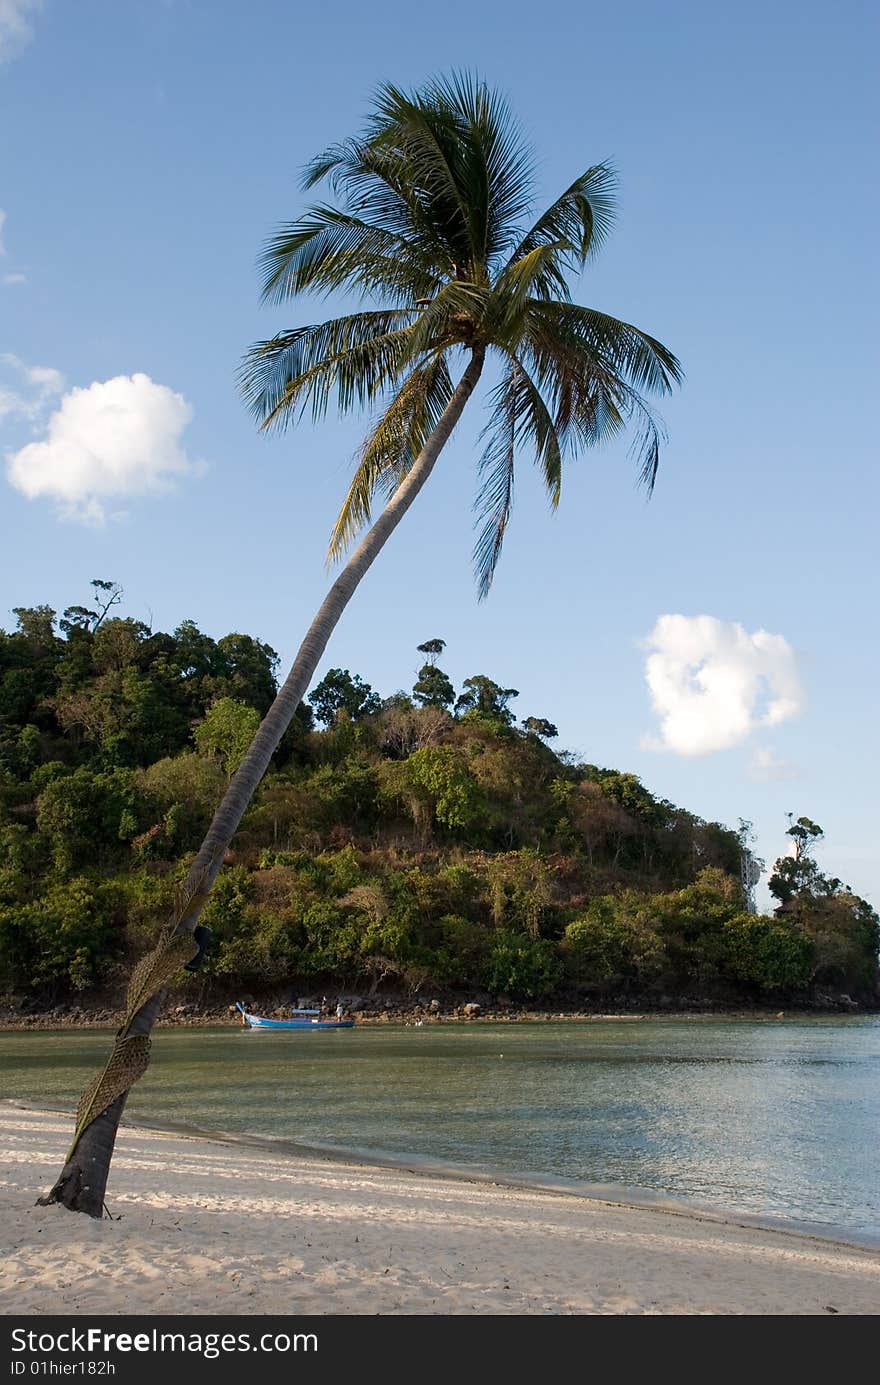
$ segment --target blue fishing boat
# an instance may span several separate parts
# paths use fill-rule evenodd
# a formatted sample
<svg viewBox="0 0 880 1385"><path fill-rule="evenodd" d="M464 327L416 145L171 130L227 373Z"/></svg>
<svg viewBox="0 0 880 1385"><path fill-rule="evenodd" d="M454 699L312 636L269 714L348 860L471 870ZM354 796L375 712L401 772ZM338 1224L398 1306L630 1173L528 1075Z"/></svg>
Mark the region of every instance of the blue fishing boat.
<svg viewBox="0 0 880 1385"><path fill-rule="evenodd" d="M349 1029L355 1026L355 1019L322 1019L320 1009L292 1009L290 1019L276 1020L257 1016L245 1010L241 1003L236 1002L237 1008L241 1014L244 1026L251 1029L270 1030L312 1030Z"/></svg>

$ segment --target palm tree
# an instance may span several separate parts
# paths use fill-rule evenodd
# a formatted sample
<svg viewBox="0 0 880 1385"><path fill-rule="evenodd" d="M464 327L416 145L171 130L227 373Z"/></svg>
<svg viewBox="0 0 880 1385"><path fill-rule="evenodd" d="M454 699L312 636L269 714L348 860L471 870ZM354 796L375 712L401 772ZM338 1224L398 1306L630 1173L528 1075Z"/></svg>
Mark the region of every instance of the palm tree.
<svg viewBox="0 0 880 1385"><path fill-rule="evenodd" d="M129 1088L146 1067L149 1035L171 974L194 955L197 920L239 823L356 587L427 481L491 355L496 364L477 491L478 531L474 555L480 596L488 594L512 508L515 458L524 451L534 454L553 507L559 504L564 457L612 437L633 422L641 479L651 490L658 466L660 431L642 395L668 392L680 378L680 364L666 347L634 326L570 301L569 280L596 253L612 226L615 176L604 162L583 172L540 216L533 216L534 166L506 103L471 76L455 76L410 95L392 85L381 87L364 133L326 150L306 170L305 188L327 184L331 199L316 203L271 238L262 256L264 301L282 304L299 294L354 290L364 310L278 334L247 352L242 371L243 392L263 431L287 427L307 410L320 419L332 399L339 411L379 407L330 539L330 558L339 559L363 535L328 592L300 647L295 662L223 798L156 950L139 965L129 991L127 1015L107 1067L82 1099L74 1143L58 1181L46 1198L100 1217L115 1134ZM386 500L372 524L375 496Z"/></svg>

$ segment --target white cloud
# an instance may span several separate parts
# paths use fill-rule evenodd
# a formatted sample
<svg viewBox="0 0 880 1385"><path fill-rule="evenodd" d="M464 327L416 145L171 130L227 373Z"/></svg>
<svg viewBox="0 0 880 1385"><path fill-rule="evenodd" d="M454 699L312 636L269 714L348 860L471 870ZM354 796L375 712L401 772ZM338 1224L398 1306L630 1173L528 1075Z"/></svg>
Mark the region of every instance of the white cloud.
<svg viewBox="0 0 880 1385"><path fill-rule="evenodd" d="M750 759L747 772L750 778L756 782L778 782L792 780L799 777L799 772L796 766L780 758L771 747L757 747Z"/></svg>
<svg viewBox="0 0 880 1385"><path fill-rule="evenodd" d="M12 286L27 284L27 277L24 273L18 272L4 274L2 282L5 286Z"/></svg>
<svg viewBox="0 0 880 1385"><path fill-rule="evenodd" d="M6 256L6 251L3 239L3 229L7 218L7 214L4 209L0 209L0 256Z"/></svg>
<svg viewBox="0 0 880 1385"><path fill-rule="evenodd" d="M9 416L32 420L37 419L53 398L62 393L65 382L62 373L50 367L30 366L12 353L1 353L0 358L0 370L6 377L6 383L0 378L0 420Z"/></svg>
<svg viewBox="0 0 880 1385"><path fill-rule="evenodd" d="M0 0L0 64L14 58L31 40L34 32L29 18L41 9L43 0Z"/></svg>
<svg viewBox="0 0 880 1385"><path fill-rule="evenodd" d="M177 479L202 469L188 458L179 441L192 416L192 408L181 395L139 373L69 390L49 420L45 440L29 444L6 459L9 483L30 499L47 498L55 502L62 518L100 525L108 518L107 503L117 515L119 501L169 492Z"/></svg>
<svg viewBox="0 0 880 1385"><path fill-rule="evenodd" d="M645 737L643 747L688 756L702 755L741 744L758 728L778 725L800 712L804 699L793 650L784 637L760 630L749 633L740 624L705 615L693 617L669 614L661 616L645 645L649 652L644 669L654 710L660 720L659 737Z"/></svg>

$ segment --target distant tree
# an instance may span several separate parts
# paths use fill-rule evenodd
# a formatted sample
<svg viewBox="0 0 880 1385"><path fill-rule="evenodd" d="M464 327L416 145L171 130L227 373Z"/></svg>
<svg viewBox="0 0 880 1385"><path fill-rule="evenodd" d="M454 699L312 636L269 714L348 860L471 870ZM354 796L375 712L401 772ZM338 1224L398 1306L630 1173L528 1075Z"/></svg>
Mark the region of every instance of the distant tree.
<svg viewBox="0 0 880 1385"><path fill-rule="evenodd" d="M59 622L60 629L68 636L74 629L85 630L94 633L102 623L112 607L120 603L124 594L121 586L116 582L99 579L92 579L91 583L94 593L92 607L73 605L66 608Z"/></svg>
<svg viewBox="0 0 880 1385"><path fill-rule="evenodd" d="M263 714L273 702L277 691L275 672L279 659L278 654L267 644L250 636L238 633L231 633L217 640L217 649L220 662L219 671L225 685L224 693L255 708Z"/></svg>
<svg viewBox="0 0 880 1385"><path fill-rule="evenodd" d="M12 608L17 618L18 631L26 640L36 646L54 650L56 642L54 627L56 612L46 604L31 608L21 607Z"/></svg>
<svg viewBox="0 0 880 1385"><path fill-rule="evenodd" d="M878 947L880 943L880 919L870 904L847 887L841 887L830 894L817 898L801 898L776 913L782 919L795 918L801 932L811 939L813 946L813 979L820 984L829 984L848 992L862 992L874 1002L878 993Z"/></svg>
<svg viewBox="0 0 880 1385"><path fill-rule="evenodd" d="M444 708L431 706L415 707L410 699L397 703L387 698L382 709L380 735L379 742L383 751L396 759L404 758L417 750L440 741L452 726L452 719Z"/></svg>
<svg viewBox="0 0 880 1385"><path fill-rule="evenodd" d="M428 664L432 665L436 662L436 658L442 653L446 646L446 642L442 639L436 638L427 641L417 647L418 651L426 656Z"/></svg>
<svg viewBox="0 0 880 1385"><path fill-rule="evenodd" d="M491 949L483 967L481 980L488 990L495 995L506 994L517 999L539 999L553 990L561 979L563 968L552 943L545 939L531 939L522 934L503 930L493 933Z"/></svg>
<svg viewBox="0 0 880 1385"><path fill-rule="evenodd" d="M823 829L811 819L802 816L796 820L789 814L789 827L786 833L793 843L793 854L783 856L777 860L768 883L769 890L780 903L781 908L790 907L799 896L817 897L834 893L840 884L839 880L825 878L811 853L813 848L824 839Z"/></svg>
<svg viewBox="0 0 880 1385"><path fill-rule="evenodd" d="M460 715L472 712L508 725L516 719L507 704L511 700L519 696L518 691L512 688L504 689L485 675L476 675L463 681L463 691L456 701L455 710Z"/></svg>
<svg viewBox="0 0 880 1385"><path fill-rule="evenodd" d="M545 740L556 738L559 733L557 727L547 719L535 717L528 717L522 723L523 729L530 734Z"/></svg>
<svg viewBox="0 0 880 1385"><path fill-rule="evenodd" d="M452 683L447 674L437 667L434 663L429 661L420 668L417 680L413 687L413 697L422 707L449 708L455 699L455 691Z"/></svg>
<svg viewBox="0 0 880 1385"><path fill-rule="evenodd" d="M618 804L635 819L646 825L655 826L664 825L667 818L669 805L653 796L641 783L637 775L587 766L587 779L598 784L604 794Z"/></svg>
<svg viewBox="0 0 880 1385"><path fill-rule="evenodd" d="M352 721L375 713L381 708L381 698L373 691L372 687L357 675L353 675L347 670L334 668L329 671L308 697L317 718L325 726L332 726L340 712L345 712Z"/></svg>
<svg viewBox="0 0 880 1385"><path fill-rule="evenodd" d="M383 793L388 800L404 802L422 836L426 842L433 821L451 830L468 828L480 820L485 810L484 796L470 772L450 747L427 747L414 751L404 762L383 765Z"/></svg>
<svg viewBox="0 0 880 1385"><path fill-rule="evenodd" d="M18 630L10 635L0 631L0 722L14 723L20 726L30 720L42 723L52 719L46 700L55 685L55 663L64 646L54 633L54 612L48 605L31 608L15 608Z"/></svg>
<svg viewBox="0 0 880 1385"><path fill-rule="evenodd" d="M54 778L43 788L36 801L37 825L50 848L55 865L61 871L68 870L78 863L94 865L101 857L111 851L118 851L120 842L135 834L141 804L132 772L124 769L96 773L81 765L73 773Z"/></svg>
<svg viewBox="0 0 880 1385"><path fill-rule="evenodd" d="M219 660L216 642L209 636L201 632L194 621L188 619L181 622L174 632L175 651L174 658L182 677L189 683L197 683L205 677L219 673Z"/></svg>
<svg viewBox="0 0 880 1385"><path fill-rule="evenodd" d="M561 950L569 976L576 984L588 987L619 986L630 979L651 980L662 965L663 949L661 940L628 899L604 895L592 900L585 912L567 925Z"/></svg>
<svg viewBox="0 0 880 1385"><path fill-rule="evenodd" d="M158 760L139 774L139 786L151 810L151 819L162 818L161 845L188 851L196 843L210 821L218 792L222 792L224 775L219 756L208 758L203 754L186 752L175 757Z"/></svg>
<svg viewBox="0 0 880 1385"><path fill-rule="evenodd" d="M209 710L204 721L194 732L194 737L199 753L220 762L227 775L230 779L237 769L260 723L259 713L254 708L230 698L221 698Z"/></svg>
<svg viewBox="0 0 880 1385"><path fill-rule="evenodd" d="M786 833L794 842L796 859L805 859L810 854L810 849L821 842L824 838L824 831L818 824L806 817L801 817L793 821L793 813L788 815L790 825Z"/></svg>
<svg viewBox="0 0 880 1385"><path fill-rule="evenodd" d="M189 709L176 665L166 656L173 643L167 636L154 636L143 622L132 619L110 618L93 633L75 627L68 638L59 667L58 691L52 701L59 724L67 731L101 749L105 765L145 765L162 756L176 753L187 745L195 709Z"/></svg>
<svg viewBox="0 0 880 1385"><path fill-rule="evenodd" d="M68 638L73 631L85 631L90 632L97 613L92 609L77 605L73 605L66 608L58 622L60 628Z"/></svg>
<svg viewBox="0 0 880 1385"><path fill-rule="evenodd" d="M95 631L92 646L92 657L95 670L98 674L134 668L143 669L149 661L149 651L146 646L151 634L149 627L142 621L132 618L115 617L105 621L100 628Z"/></svg>
<svg viewBox="0 0 880 1385"><path fill-rule="evenodd" d="M735 981L758 986L765 991L802 989L809 983L813 969L814 947L811 939L790 917L772 918L752 913L738 913L724 924L721 960L724 971Z"/></svg>
<svg viewBox="0 0 880 1385"><path fill-rule="evenodd" d="M813 948L812 979L822 983L875 994L878 977L878 945L880 941L880 920L871 906L837 878L824 875L810 852L825 837L821 827L807 816L794 819L790 813L787 834L793 842L793 854L777 859L768 887L779 903L775 913L778 918L793 920L802 934L811 940Z"/></svg>
<svg viewBox="0 0 880 1385"><path fill-rule="evenodd" d="M92 627L93 632L100 626L113 606L120 603L124 594L123 589L117 582L98 579L92 579L91 584L95 594L93 599L97 609Z"/></svg>
<svg viewBox="0 0 880 1385"><path fill-rule="evenodd" d="M382 699L381 708L382 712L394 712L392 711L411 712L414 708L413 698L401 689Z"/></svg>

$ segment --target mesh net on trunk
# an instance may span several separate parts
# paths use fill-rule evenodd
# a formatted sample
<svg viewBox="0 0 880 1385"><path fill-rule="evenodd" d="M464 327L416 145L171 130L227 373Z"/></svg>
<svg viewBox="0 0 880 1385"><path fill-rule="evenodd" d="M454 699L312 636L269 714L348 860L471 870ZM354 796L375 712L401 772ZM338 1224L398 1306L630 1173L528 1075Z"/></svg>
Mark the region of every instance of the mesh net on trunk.
<svg viewBox="0 0 880 1385"><path fill-rule="evenodd" d="M200 910L208 893L200 889L189 896L159 939L155 948L138 963L131 977L127 994L125 1019L117 1033L113 1049L103 1070L87 1087L79 1103L74 1138L65 1162L69 1162L85 1130L140 1079L148 1067L151 1043L149 1035L130 1034L129 1030L137 1013L183 966L197 955L200 949L191 931L180 928Z"/></svg>

